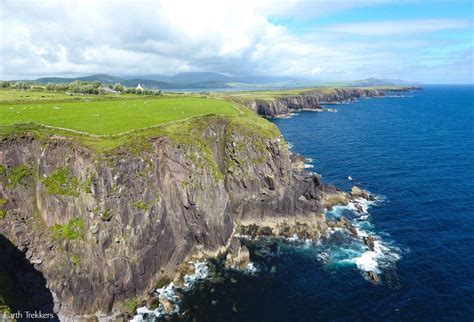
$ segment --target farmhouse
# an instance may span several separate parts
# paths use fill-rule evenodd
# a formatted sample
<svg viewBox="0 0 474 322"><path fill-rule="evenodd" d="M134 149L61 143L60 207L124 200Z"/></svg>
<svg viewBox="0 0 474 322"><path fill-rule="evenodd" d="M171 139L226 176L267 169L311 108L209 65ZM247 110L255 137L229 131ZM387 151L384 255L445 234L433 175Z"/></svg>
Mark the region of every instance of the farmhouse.
<svg viewBox="0 0 474 322"><path fill-rule="evenodd" d="M142 84L138 84L138 87L137 85L136 90L138 90L142 91L145 89L140 85Z"/></svg>

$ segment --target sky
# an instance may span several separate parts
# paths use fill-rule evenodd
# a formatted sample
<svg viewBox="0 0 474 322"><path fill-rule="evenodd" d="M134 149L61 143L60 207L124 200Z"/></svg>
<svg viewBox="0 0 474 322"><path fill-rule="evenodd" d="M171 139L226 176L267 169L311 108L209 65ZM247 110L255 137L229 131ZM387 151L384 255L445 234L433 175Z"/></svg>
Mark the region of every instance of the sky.
<svg viewBox="0 0 474 322"><path fill-rule="evenodd" d="M169 0L107 1L95 0L70 1L62 0L20 1L0 0L0 79L31 79L44 76L81 76L98 73L105 73L117 76L138 75L171 75L182 72L215 72L235 76L282 76L324 81L343 81L369 78L394 78L427 83L474 83L474 2L470 0L431 1L415 0L235 0L200 1Z"/></svg>

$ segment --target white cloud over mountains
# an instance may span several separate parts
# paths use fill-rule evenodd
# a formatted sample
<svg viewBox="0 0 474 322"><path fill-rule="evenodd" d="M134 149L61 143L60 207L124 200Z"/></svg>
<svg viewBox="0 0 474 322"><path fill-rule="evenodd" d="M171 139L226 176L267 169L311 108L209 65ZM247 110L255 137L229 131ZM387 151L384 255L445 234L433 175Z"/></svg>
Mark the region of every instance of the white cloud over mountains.
<svg viewBox="0 0 474 322"><path fill-rule="evenodd" d="M350 79L382 73L394 75L398 71L389 65L401 67L407 65L407 58L393 52L394 45L417 47L427 45L417 39L395 40L374 50L373 42L362 39L355 41L344 38L346 34L363 36L398 35L412 32L414 27L420 32L459 28L465 28L471 21L442 19L438 20L394 21L368 22L318 27L314 31L303 34L295 34L289 26L273 23L271 17L284 17L294 19L315 19L322 14L351 9L358 6L380 5L392 1L388 0L334 1L250 1L185 1L181 0L157 1L57 1L53 0L33 1L14 1L0 0L1 38L1 78L20 78L56 75L81 75L95 73L108 73L116 75L135 75L172 74L185 71L210 71L238 75L253 75L318 77L324 79Z"/></svg>

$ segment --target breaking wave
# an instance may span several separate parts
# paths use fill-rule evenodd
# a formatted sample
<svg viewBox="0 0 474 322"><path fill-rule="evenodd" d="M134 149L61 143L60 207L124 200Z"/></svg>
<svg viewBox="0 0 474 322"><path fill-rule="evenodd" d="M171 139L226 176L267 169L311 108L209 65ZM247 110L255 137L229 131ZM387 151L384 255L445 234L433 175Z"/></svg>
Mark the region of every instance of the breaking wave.
<svg viewBox="0 0 474 322"><path fill-rule="evenodd" d="M377 231L370 221L370 216L369 209L384 201L384 197L378 196L375 201L368 201L364 199L357 199L345 206L336 206L331 210L326 212L326 218L334 220L344 216L356 229L358 237L354 237L347 230L339 228L334 228L330 229L328 236L320 243L319 250L318 260L329 268L337 268L355 266L363 273L364 277L367 278L367 272L373 271L377 274L382 274L387 270L394 271L396 262L401 258L401 251L390 238L387 234ZM369 250L363 238L369 236L374 237L374 242L373 251Z"/></svg>

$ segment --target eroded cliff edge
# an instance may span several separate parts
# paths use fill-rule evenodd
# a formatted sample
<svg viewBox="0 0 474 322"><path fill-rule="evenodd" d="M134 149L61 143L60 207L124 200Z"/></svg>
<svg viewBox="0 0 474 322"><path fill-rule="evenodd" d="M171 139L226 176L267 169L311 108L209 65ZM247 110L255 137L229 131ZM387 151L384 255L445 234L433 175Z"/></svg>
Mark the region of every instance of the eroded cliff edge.
<svg viewBox="0 0 474 322"><path fill-rule="evenodd" d="M163 277L172 277L178 265L195 252L213 256L224 250L239 227L253 225L271 230L276 235L300 234L316 239L328 229L323 213L323 186L318 177L293 167L286 143L273 125L245 125L232 118L209 116L189 121L180 133L164 133L138 138L106 153L99 153L71 139L52 135L46 137L34 131L25 131L10 135L0 140L0 188L1 208L0 231L12 244L2 246L2 255L11 266L2 268L10 275L20 268L15 263L26 260L44 279L53 299L55 312L63 319L98 314L108 315L124 310L124 303L131 298L144 298ZM34 299L45 286L31 282L41 278L34 275L19 278L21 283L29 283L30 289L22 291L29 308L47 310L50 303L36 303Z"/></svg>
<svg viewBox="0 0 474 322"><path fill-rule="evenodd" d="M279 95L270 99L264 96L264 100L257 95L255 99L251 99L244 103L262 117L269 118L284 117L293 112L304 111L325 111L322 105L329 104L335 104L352 101L363 98L380 97L388 95L400 95L400 93L422 89L418 87L406 86L408 87L366 88L352 88L348 87L342 88L325 88L309 90L304 90L297 94L287 94Z"/></svg>

